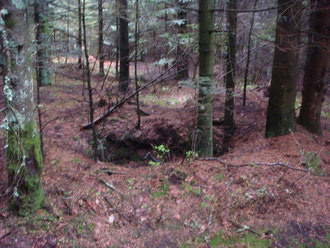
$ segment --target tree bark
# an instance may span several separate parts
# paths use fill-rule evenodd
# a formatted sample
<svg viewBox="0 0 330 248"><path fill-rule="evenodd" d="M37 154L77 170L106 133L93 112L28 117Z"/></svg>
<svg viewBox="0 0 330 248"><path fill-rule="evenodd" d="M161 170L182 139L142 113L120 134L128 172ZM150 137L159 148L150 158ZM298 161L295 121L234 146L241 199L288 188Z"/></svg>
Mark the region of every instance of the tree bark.
<svg viewBox="0 0 330 248"><path fill-rule="evenodd" d="M81 5L81 0L77 0L78 2L78 40L77 40L79 52L78 59L78 68L81 69L83 68L82 57L82 28Z"/></svg>
<svg viewBox="0 0 330 248"><path fill-rule="evenodd" d="M141 117L139 99L139 92L138 75L137 66L138 54L139 36L138 34L139 30L139 0L136 0L136 7L135 12L136 10L135 21L135 45L134 64L135 81L136 93L137 91L136 98L137 109L136 109L138 120L136 127L136 128L140 129L141 125Z"/></svg>
<svg viewBox="0 0 330 248"><path fill-rule="evenodd" d="M227 55L226 62L226 77L225 81L226 85L225 108L224 117L224 146L226 146L233 133L235 128L234 117L234 104L235 84L234 80L235 74L235 68L236 42L237 17L237 13L228 11L227 13L228 33ZM227 3L229 9L237 9L237 0L228 0ZM227 149L224 147L225 151Z"/></svg>
<svg viewBox="0 0 330 248"><path fill-rule="evenodd" d="M214 0L199 0L199 41L200 65L198 97L197 116L197 152L202 156L213 156L213 131L212 127L213 115L213 87L214 53L214 32L210 31L214 29L214 12L211 10L214 9Z"/></svg>
<svg viewBox="0 0 330 248"><path fill-rule="evenodd" d="M183 44L182 43L183 36L187 33L187 11L182 8L186 7L186 5L185 1L181 0L178 0L178 4L179 8L178 13L178 19L179 19L184 23L181 23L178 27L178 39L177 54L177 58L180 58L185 53ZM177 77L176 77L178 80L188 78L189 76L189 67L188 58L187 60L183 60L179 63L177 65Z"/></svg>
<svg viewBox="0 0 330 248"><path fill-rule="evenodd" d="M120 55L119 46L120 41L119 36L119 24L118 11L119 13L118 6L118 1L120 0L116 0L116 55L115 72L115 76L117 80L119 76L119 68L118 70L119 64L119 53Z"/></svg>
<svg viewBox="0 0 330 248"><path fill-rule="evenodd" d="M103 0L98 0L98 20L99 24L98 29L99 27L98 47L99 66L99 72L101 76L104 76L104 62L103 43Z"/></svg>
<svg viewBox="0 0 330 248"><path fill-rule="evenodd" d="M89 61L89 57L87 43L86 19L86 0L83 0L82 17L83 38L84 52L86 65L85 66L87 85L88 89L89 101L89 115L90 121L92 124L92 140L93 155L94 161L97 161L97 140L96 129L94 125L94 116L93 99L93 95L91 81L91 73Z"/></svg>
<svg viewBox="0 0 330 248"><path fill-rule="evenodd" d="M250 28L248 36L247 53L247 60L244 75L244 81L243 98L243 107L247 106L246 105L246 96L248 76L250 60L251 50L251 37L253 29L255 17L255 12L253 12L252 15L250 23ZM254 4L254 8L255 10L258 2L258 1L259 0L255 0Z"/></svg>
<svg viewBox="0 0 330 248"><path fill-rule="evenodd" d="M1 56L4 60L3 73L4 71L4 94L6 97L7 114L1 128L8 129L7 142L8 187L11 193L9 200L10 209L19 215L27 215L41 208L44 201L44 195L41 182L41 174L43 169L39 135L38 135L34 113L35 106L34 101L32 72L29 48L30 43L27 7L25 3L17 4L10 0L2 0L0 3L0 22Z"/></svg>
<svg viewBox="0 0 330 248"><path fill-rule="evenodd" d="M119 88L122 93L124 93L127 91L129 84L129 49L128 28L128 20L127 9L128 5L127 4L127 0L119 0L120 4L119 8L120 12L120 22L119 26L120 32L119 30L120 36L120 62L119 83Z"/></svg>
<svg viewBox="0 0 330 248"><path fill-rule="evenodd" d="M38 86L47 86L51 85L51 80L49 68L50 60L50 48L49 50L50 45L48 41L50 36L48 12L48 2L44 0L38 0L34 2L34 9L36 28L36 41L37 45L36 62L36 73Z"/></svg>
<svg viewBox="0 0 330 248"><path fill-rule="evenodd" d="M270 137L284 135L296 129L295 114L296 82L298 59L300 32L300 27L299 29L302 4L300 1L296 2L289 0L278 0L278 19L276 28L275 51L274 55L270 93L267 112L266 133L266 137Z"/></svg>
<svg viewBox="0 0 330 248"><path fill-rule="evenodd" d="M322 107L328 84L328 74L330 51L330 5L328 1L323 0L315 1L317 0L312 0L311 5L312 13L310 19L310 30L307 56L302 96L302 103L298 123L305 127L309 131L317 134L322 135L322 131L320 118Z"/></svg>

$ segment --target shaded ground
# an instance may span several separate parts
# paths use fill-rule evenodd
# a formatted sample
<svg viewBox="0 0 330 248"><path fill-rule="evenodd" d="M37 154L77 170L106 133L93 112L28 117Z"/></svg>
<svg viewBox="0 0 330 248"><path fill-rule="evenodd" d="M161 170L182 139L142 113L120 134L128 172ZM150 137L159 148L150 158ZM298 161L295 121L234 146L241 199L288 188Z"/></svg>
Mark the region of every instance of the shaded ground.
<svg viewBox="0 0 330 248"><path fill-rule="evenodd" d="M24 218L13 217L6 209L5 202L1 201L0 214L0 247L56 247L101 247L289 247L327 247L329 243L329 210L330 202L329 188L330 162L328 125L324 127L324 138L313 136L299 127L296 133L278 138L264 139L266 100L262 91L249 91L248 106L243 110L241 106L241 94L236 95L238 106L236 110L237 130L229 152L220 158L232 164L248 163L252 166L234 168L225 166L217 161L195 161L189 156L184 159L181 155L192 150L192 134L194 118L194 90L184 86L179 90L174 80L144 91L141 97L142 109L150 115L142 117L141 133L136 128L135 100L126 104L97 127L101 138L109 135L118 139L132 135L134 139L152 143L136 150L139 161L148 152L152 152L156 158L158 153L152 147L164 145L170 149L169 154L158 154L171 160L163 164L151 163L147 160L135 162L122 159L120 165L104 162L95 162L90 158L91 150L89 145L90 131L80 131L80 126L88 121L88 105L82 94L82 85L73 74L70 78L58 76L54 86L42 89L42 101L44 114L45 168L43 175L44 188L47 196L47 208L39 211L35 215ZM259 162L269 163L282 162L303 170L302 163L306 153L315 152L320 159L320 171L321 176L277 166L257 166L252 164ZM215 117L222 117L223 96L220 92L216 98ZM3 143L1 138L1 186L5 185ZM217 145L221 146L222 132L221 127L215 126L215 138ZM97 109L97 116L107 109L107 105ZM327 125L329 119L325 118L322 122ZM115 104L116 99L112 98L110 104Z"/></svg>

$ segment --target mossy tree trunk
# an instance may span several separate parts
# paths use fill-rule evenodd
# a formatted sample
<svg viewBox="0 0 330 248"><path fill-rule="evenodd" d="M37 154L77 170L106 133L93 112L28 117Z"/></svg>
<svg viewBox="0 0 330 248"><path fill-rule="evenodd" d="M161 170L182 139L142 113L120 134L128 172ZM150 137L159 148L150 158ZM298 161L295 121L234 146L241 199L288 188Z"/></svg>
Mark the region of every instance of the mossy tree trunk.
<svg viewBox="0 0 330 248"><path fill-rule="evenodd" d="M187 11L183 8L187 5L186 1L182 0L178 0L178 8L179 6L178 15L178 19L182 21L183 22L178 25L178 38L177 55L177 59L179 59L185 54L184 47L184 36L186 35L187 31ZM184 79L189 77L189 66L188 59L181 59L181 60L177 65L177 79Z"/></svg>
<svg viewBox="0 0 330 248"><path fill-rule="evenodd" d="M34 11L36 27L36 42L37 46L36 61L36 73L38 86L47 86L51 85L51 80L49 67L50 63L50 42L49 44L50 35L48 9L48 0L36 0L34 3Z"/></svg>
<svg viewBox="0 0 330 248"><path fill-rule="evenodd" d="M223 150L227 150L227 146L230 139L234 132L235 127L234 118L234 105L235 83L234 79L235 77L235 70L236 40L237 18L237 12L227 11L228 38L226 64L226 77L225 81L226 87L225 106L224 117L224 131ZM227 5L228 9L237 9L237 0L228 0Z"/></svg>
<svg viewBox="0 0 330 248"><path fill-rule="evenodd" d="M129 84L129 48L128 27L128 19L127 10L128 6L127 4L127 0L120 0L119 3L120 19L119 24L120 42L119 47L120 45L120 61L119 82L119 87L121 92L124 93L127 91Z"/></svg>
<svg viewBox="0 0 330 248"><path fill-rule="evenodd" d="M98 0L98 26L99 30L98 43L98 48L99 66L99 72L101 76L104 76L104 61L103 42L103 0Z"/></svg>
<svg viewBox="0 0 330 248"><path fill-rule="evenodd" d="M24 1L1 0L0 5L1 12L0 19L0 24L1 54L4 59L4 93L6 97L7 109L7 115L1 127L8 129L7 165L8 163L8 185L11 195L9 198L9 206L16 213L20 215L26 215L37 210L42 206L44 199L44 195L41 182L42 164L42 159L39 136L36 127L34 112L35 107L34 100L32 72L29 48L30 43L27 7Z"/></svg>
<svg viewBox="0 0 330 248"><path fill-rule="evenodd" d="M304 80L302 104L298 121L302 125L308 130L317 134L322 135L322 131L320 117L325 95L328 85L328 74L330 51L330 3L324 0L318 1L312 0L311 5L312 13L310 19L310 29L308 49Z"/></svg>
<svg viewBox="0 0 330 248"><path fill-rule="evenodd" d="M197 150L200 155L205 156L213 156L213 131L212 127L213 117L213 81L214 59L214 32L211 31L214 29L214 12L211 10L214 9L214 0L199 0L199 46L200 60L199 87L197 113L197 131L198 135L197 144Z"/></svg>
<svg viewBox="0 0 330 248"><path fill-rule="evenodd" d="M302 5L301 1L283 0L278 0L278 14L276 30L275 49L273 64L271 86L267 112L266 133L266 137L278 136L287 134L296 129L295 114L296 82L298 59L300 32L300 18L302 9Z"/></svg>

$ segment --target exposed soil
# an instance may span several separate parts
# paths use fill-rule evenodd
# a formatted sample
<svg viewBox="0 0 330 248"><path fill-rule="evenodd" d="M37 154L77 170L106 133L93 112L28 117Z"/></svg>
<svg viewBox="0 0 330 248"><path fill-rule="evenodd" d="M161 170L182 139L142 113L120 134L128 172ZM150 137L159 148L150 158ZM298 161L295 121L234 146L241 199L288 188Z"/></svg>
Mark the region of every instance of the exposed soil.
<svg viewBox="0 0 330 248"><path fill-rule="evenodd" d="M83 87L78 73L68 72L57 76L56 83L51 87L41 88L43 111L45 154L43 181L48 206L27 218L13 216L6 208L5 199L0 204L0 247L186 247L217 247L214 237L221 232L224 239L248 234L255 230L256 240L269 240L269 247L297 247L300 243L307 247L315 247L321 242L325 247L329 245L330 207L329 176L330 152L329 147L330 135L328 118L323 118L324 134L322 138L313 135L298 126L297 132L281 137L264 139L264 130L267 99L262 92L256 89L248 91L248 100L246 108L241 107L241 93L236 94L236 121L237 129L230 146L230 151L220 158L230 164L251 164L251 166L239 167L226 166L218 161L207 161L195 160L184 155L193 149L194 89L184 86L179 89L176 81L168 81L144 91L141 96L141 108L148 115L142 117L141 130L136 129L137 118L134 98L97 126L100 140L106 140L106 158L120 164L105 161L94 162L91 157L90 131L80 131L80 126L88 122L87 92L82 96ZM302 163L307 152L315 152L320 159L321 176L313 173L294 170L281 166L252 165L259 162L266 163L282 162L296 168L305 169ZM167 147L170 151L163 163L151 163L143 158L149 151L157 158L157 153L153 147L161 145ZM4 192L6 184L4 138L1 138L0 191ZM221 86L215 100L215 119L221 118L223 111L223 91ZM103 98L108 102L100 107L95 103L97 117L117 102L115 98ZM215 126L214 135L217 150L221 147L222 135L222 126ZM242 242L237 242L231 245L218 245L220 247L260 247ZM111 156L121 147L125 147L124 155L115 159ZM101 90L94 91L96 99L100 100ZM130 155L134 152L136 162Z"/></svg>

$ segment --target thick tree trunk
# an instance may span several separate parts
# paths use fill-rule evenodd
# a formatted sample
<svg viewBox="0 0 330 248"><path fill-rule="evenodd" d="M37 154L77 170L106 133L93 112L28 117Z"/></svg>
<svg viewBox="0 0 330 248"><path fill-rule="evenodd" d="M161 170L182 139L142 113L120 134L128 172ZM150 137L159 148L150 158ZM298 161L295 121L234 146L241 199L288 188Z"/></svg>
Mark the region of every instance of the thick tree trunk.
<svg viewBox="0 0 330 248"><path fill-rule="evenodd" d="M103 0L98 0L98 14L99 28L98 47L99 66L99 72L101 76L104 76L104 62L103 43Z"/></svg>
<svg viewBox="0 0 330 248"><path fill-rule="evenodd" d="M119 5L120 13L120 32L119 30L120 36L120 62L119 83L119 87L121 92L124 93L127 91L129 84L129 48L128 29L128 25L127 4L127 0L120 0L120 7Z"/></svg>
<svg viewBox="0 0 330 248"><path fill-rule="evenodd" d="M276 29L275 51L274 56L270 94L267 112L266 137L278 136L287 134L296 129L295 114L296 82L298 59L300 32L299 25L302 5L300 1L296 2L289 0L278 0L278 19Z"/></svg>
<svg viewBox="0 0 330 248"><path fill-rule="evenodd" d="M96 129L94 125L94 118L93 97L93 91L91 81L91 73L89 61L89 57L87 44L86 17L86 0L83 0L82 14L82 18L83 38L84 52L86 65L85 66L86 78L88 90L89 100L89 115L90 121L92 124L92 139L93 155L94 161L97 161L97 138Z"/></svg>
<svg viewBox="0 0 330 248"><path fill-rule="evenodd" d="M328 74L330 51L330 5L328 1L322 0L320 1L312 0L311 5L312 13L310 19L310 31L307 58L305 72L302 104L298 121L302 125L308 130L317 134L322 135L322 131L320 117L325 95L328 85Z"/></svg>
<svg viewBox="0 0 330 248"><path fill-rule="evenodd" d="M33 83L29 49L29 32L27 8L23 2L20 4L14 3L10 0L1 0L0 5L0 25L1 53L4 60L4 93L6 97L7 107L7 116L3 125L8 131L8 144L7 153L8 175L8 186L12 194L9 199L9 206L16 213L20 215L27 215L41 208L44 200L44 195L41 182L42 164L42 157L40 149L40 142L35 120L34 115L35 103L34 105Z"/></svg>
<svg viewBox="0 0 330 248"><path fill-rule="evenodd" d="M178 19L179 19L184 22L178 25L178 29L178 39L177 54L177 58L181 58L185 52L184 50L184 46L182 43L183 36L186 34L187 30L187 11L183 9L186 5L185 1L181 0L178 0L178 4L179 8L178 13ZM184 79L189 77L189 68L188 59L184 59L186 60L181 60L177 65L177 79Z"/></svg>
<svg viewBox="0 0 330 248"><path fill-rule="evenodd" d="M226 85L225 108L224 117L224 150L227 150L226 146L231 137L234 132L235 127L234 118L234 104L235 84L234 80L235 74L235 70L236 40L237 18L237 12L228 11L227 13L228 33L228 37L226 65L226 77L225 81ZM228 9L237 9L237 0L228 0L227 3Z"/></svg>
<svg viewBox="0 0 330 248"><path fill-rule="evenodd" d="M197 141L197 150L200 155L205 156L213 156L213 131L212 127L213 117L213 84L214 50L214 33L210 31L214 29L214 12L211 10L214 9L214 0L199 0L199 41L200 45L199 49L200 57L199 91L198 95L197 124L197 132L198 136Z"/></svg>
<svg viewBox="0 0 330 248"><path fill-rule="evenodd" d="M50 60L50 48L49 50L50 45L48 41L50 36L49 24L48 15L48 2L44 0L38 0L34 2L34 10L36 26L36 41L37 45L36 64L36 73L38 86L47 86L51 85L51 80L49 68Z"/></svg>

